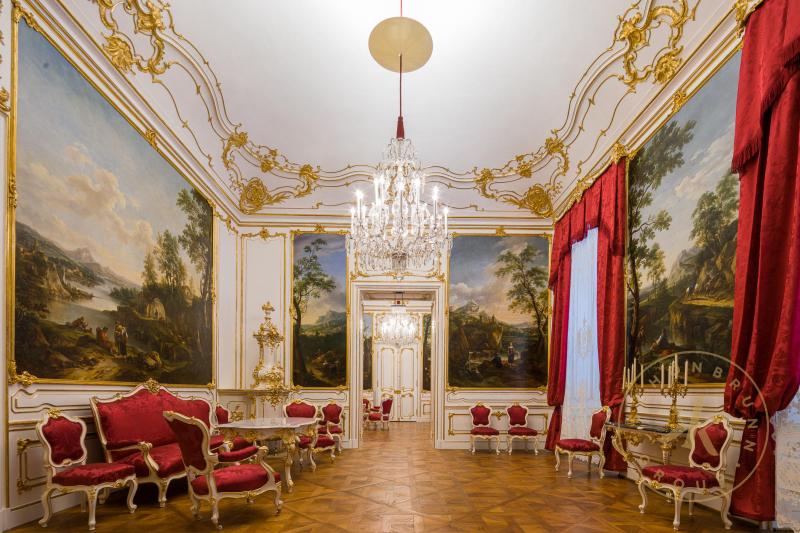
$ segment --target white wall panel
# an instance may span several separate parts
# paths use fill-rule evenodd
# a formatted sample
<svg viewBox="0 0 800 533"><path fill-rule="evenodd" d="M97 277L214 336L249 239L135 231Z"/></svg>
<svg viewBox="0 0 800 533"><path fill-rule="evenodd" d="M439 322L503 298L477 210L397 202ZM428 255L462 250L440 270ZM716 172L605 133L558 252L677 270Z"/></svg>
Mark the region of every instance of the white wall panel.
<svg viewBox="0 0 800 533"><path fill-rule="evenodd" d="M217 326L216 338L217 352L217 386L221 388L236 388L236 363L238 359L237 326L237 273L239 257L237 251L237 236L235 232L229 231L222 221L215 219L217 226L217 257L216 304Z"/></svg>

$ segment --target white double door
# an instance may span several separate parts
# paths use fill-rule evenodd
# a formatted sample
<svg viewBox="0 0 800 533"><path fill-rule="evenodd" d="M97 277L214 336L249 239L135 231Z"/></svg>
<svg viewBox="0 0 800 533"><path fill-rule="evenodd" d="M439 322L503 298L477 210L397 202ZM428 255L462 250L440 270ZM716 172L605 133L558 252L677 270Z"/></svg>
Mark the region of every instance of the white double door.
<svg viewBox="0 0 800 533"><path fill-rule="evenodd" d="M421 385L421 360L419 343L399 347L378 341L375 347L376 359L374 391L376 396L375 400L379 402L382 395L387 394L392 395L394 399L391 421L416 421L418 416L419 402L419 396Z"/></svg>

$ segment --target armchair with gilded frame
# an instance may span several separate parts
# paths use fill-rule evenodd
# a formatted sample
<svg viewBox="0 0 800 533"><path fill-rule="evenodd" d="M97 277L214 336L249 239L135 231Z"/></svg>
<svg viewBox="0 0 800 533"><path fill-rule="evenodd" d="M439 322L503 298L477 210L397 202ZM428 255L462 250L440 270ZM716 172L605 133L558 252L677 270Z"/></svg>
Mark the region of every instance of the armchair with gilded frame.
<svg viewBox="0 0 800 533"><path fill-rule="evenodd" d="M37 424L35 430L43 448L46 478L44 491L41 496L44 513L43 517L39 522L43 527L47 526L52 514L50 499L53 492L69 493L74 492L81 492L85 494L89 509L88 524L89 530L94 531L96 524L96 506L100 492L128 486L127 505L129 512L133 513L137 507L133 502L138 486L134 467L128 464L110 463L87 464L87 451L85 444L87 428L83 420L63 415L58 410L50 409Z"/></svg>
<svg viewBox="0 0 800 533"><path fill-rule="evenodd" d="M592 414L589 435L589 439L572 438L560 439L555 443L554 450L556 462L554 470L558 471L560 467L560 454L566 454L568 459L568 478L572 478L572 468L574 456L579 455L586 456L590 473L594 456L598 456L598 470L600 478L604 478L604 471L605 457L603 449L606 433L606 423L611 415L611 409L607 406L603 406Z"/></svg>
<svg viewBox="0 0 800 533"><path fill-rule="evenodd" d="M673 529L679 530L682 502L685 497L689 503L689 514L692 514L695 495L707 495L721 498L722 503L720 513L725 529L730 529L732 523L729 518L730 495L726 485L725 474L727 463L727 452L732 440L733 434L728 418L721 413L692 427L689 432L690 449L688 466L668 464L647 466L641 469L641 475L637 483L643 501L639 506L640 513L644 513L648 502L646 488L650 488L657 491L670 491L674 504Z"/></svg>

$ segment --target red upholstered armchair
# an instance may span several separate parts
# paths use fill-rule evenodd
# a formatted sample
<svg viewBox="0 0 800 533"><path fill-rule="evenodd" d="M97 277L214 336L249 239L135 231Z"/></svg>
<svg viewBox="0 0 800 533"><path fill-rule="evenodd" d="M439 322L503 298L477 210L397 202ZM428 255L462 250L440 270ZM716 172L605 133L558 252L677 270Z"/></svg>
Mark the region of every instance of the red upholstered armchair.
<svg viewBox="0 0 800 533"><path fill-rule="evenodd" d="M231 421L231 416L230 411L218 403L215 408L215 413L217 424L225 424ZM230 451L238 451L254 445L253 441L237 436L233 440L230 444Z"/></svg>
<svg viewBox="0 0 800 533"><path fill-rule="evenodd" d="M516 438L522 440L526 448L529 441L533 443L534 454L538 456L538 432L534 429L527 426L528 408L516 402L505 410L509 418L509 428L507 434L507 444L508 454L511 455L513 450L513 442Z"/></svg>
<svg viewBox="0 0 800 533"><path fill-rule="evenodd" d="M495 446L496 454L500 455L499 440L499 430L490 426L490 417L492 413L491 409L481 403L479 403L470 408L471 419L472 423L472 428L470 432L470 449L473 455L476 451L475 444L476 439L480 439L487 440L491 450L491 440L495 440Z"/></svg>
<svg viewBox="0 0 800 533"><path fill-rule="evenodd" d="M134 466L138 483L153 483L158 485L160 507L165 505L168 486L173 480L185 477L180 449L170 428L163 416L163 411L173 411L198 418L209 428L211 423L211 404L203 398L187 397L178 397L166 388L151 379L127 393L104 399L92 396L91 401L98 436L108 463L128 464ZM223 445L224 438L220 435L211 435L211 446L216 449Z"/></svg>
<svg viewBox="0 0 800 533"><path fill-rule="evenodd" d="M322 416L319 427L319 433L330 435L336 442L336 451L341 454L341 441L343 433L344 421L343 407L331 401L320 409Z"/></svg>
<svg viewBox="0 0 800 533"><path fill-rule="evenodd" d="M312 436L304 435L298 435L296 442L298 457L301 468L305 467L305 462L303 459L303 452L305 452L306 457L311 467L312 471L316 471L316 464L314 460L314 454L323 451L330 451L331 463L335 458L336 442L330 434L319 434L318 427ZM299 399L283 406L284 416L291 417L312 418L319 419L318 410L316 406Z"/></svg>
<svg viewBox="0 0 800 533"><path fill-rule="evenodd" d="M276 507L276 514L281 512L281 477L265 461L266 448L259 449L259 460L254 464L240 464L214 469L221 461L220 454L213 453L210 446L211 436L207 424L199 419L170 411L162 414L175 435L182 454L182 460L187 475L192 514L198 518L201 501L208 501L212 509L211 521L220 530L218 503L223 498L247 498L249 503L256 496L266 492L274 492L274 503Z"/></svg>
<svg viewBox="0 0 800 533"><path fill-rule="evenodd" d="M129 512L134 513L136 506L133 501L138 486L133 466L125 464L86 464L87 452L85 447L86 425L81 419L64 416L59 411L51 409L36 426L36 432L44 450L44 462L46 473L46 484L41 499L44 510L43 518L38 522L46 528L52 514L50 498L54 491L69 492L85 492L89 508L89 531L95 530L96 521L95 516L98 492L123 487L127 484L129 488L127 502Z"/></svg>
<svg viewBox="0 0 800 533"><path fill-rule="evenodd" d="M603 406L592 415L589 434L590 440L577 438L563 439L559 439L555 444L554 450L556 462L555 469L558 472L560 465L560 453L566 453L568 458L568 477L572 478L572 469L573 459L575 455L582 455L587 457L589 472L591 472L592 460L596 455L599 459L598 465L599 477L604 477L603 467L605 462L605 457L603 451L603 444L605 441L606 429L605 424L609 418L612 410L607 406Z"/></svg>
<svg viewBox="0 0 800 533"><path fill-rule="evenodd" d="M380 407L372 407L369 412L367 418L367 422L375 428L379 422L385 430L389 430L389 422L391 418L391 412L393 405L393 397L387 394L383 394L381 399L381 403Z"/></svg>
<svg viewBox="0 0 800 533"><path fill-rule="evenodd" d="M656 490L666 490L671 491L675 506L673 526L676 531L680 525L680 512L683 498L689 501L689 513L692 514L696 494L707 495L713 498L721 497L722 503L720 513L725 529L729 529L732 524L728 516L730 501L729 491L725 485L725 474L728 450L733 436L728 419L723 415L717 415L689 429L690 448L689 466L673 465L652 465L643 468L637 482L643 503L638 507L643 514L647 504L646 486Z"/></svg>

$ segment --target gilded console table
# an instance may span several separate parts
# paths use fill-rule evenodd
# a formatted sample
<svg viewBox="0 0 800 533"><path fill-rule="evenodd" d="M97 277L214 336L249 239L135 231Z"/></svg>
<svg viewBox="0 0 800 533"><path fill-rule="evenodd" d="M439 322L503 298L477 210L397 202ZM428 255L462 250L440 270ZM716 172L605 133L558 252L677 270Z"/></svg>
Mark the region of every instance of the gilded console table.
<svg viewBox="0 0 800 533"><path fill-rule="evenodd" d="M291 492L294 484L291 475L291 467L296 449L297 436L306 435L313 438L317 428L318 421L314 418L290 417L279 417L277 418L262 418L234 421L217 426L219 430L229 445L235 437L241 437L253 441L259 441L278 440L282 441L285 451L285 472L284 476L288 492ZM309 455L313 466L313 453Z"/></svg>
<svg viewBox="0 0 800 533"><path fill-rule="evenodd" d="M638 461L628 450L629 445L636 446L643 442L649 442L658 445L661 450L663 464L669 464L672 451L682 444L685 440L688 431L681 428L671 429L661 426L638 424L620 424L612 422L606 422L606 429L613 434L612 439L613 446L624 458L630 464L635 468L641 477L642 471Z"/></svg>

